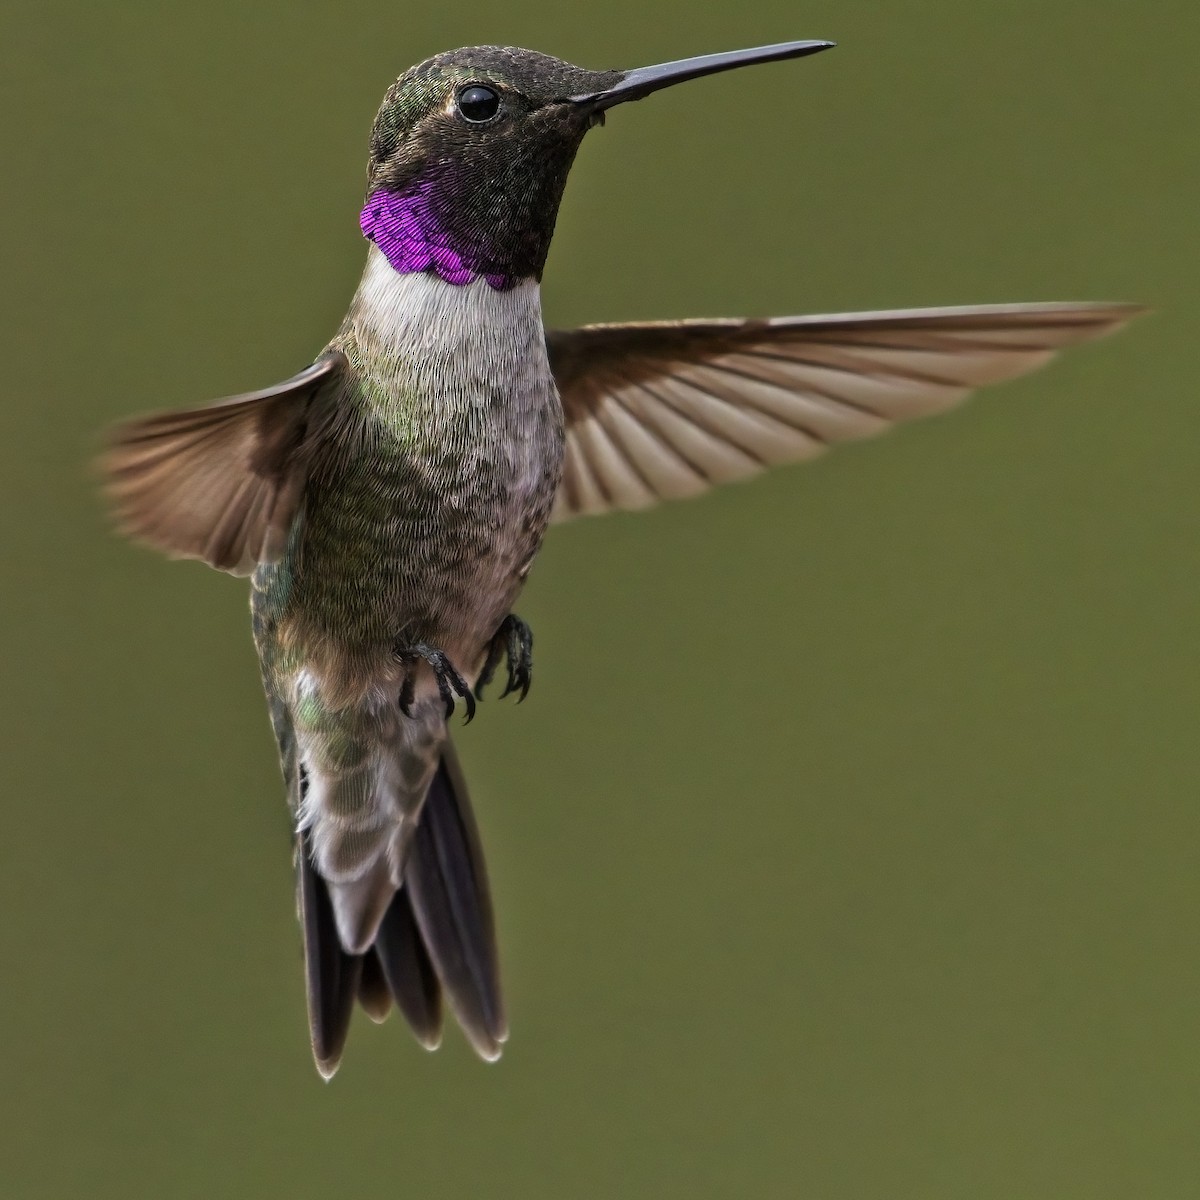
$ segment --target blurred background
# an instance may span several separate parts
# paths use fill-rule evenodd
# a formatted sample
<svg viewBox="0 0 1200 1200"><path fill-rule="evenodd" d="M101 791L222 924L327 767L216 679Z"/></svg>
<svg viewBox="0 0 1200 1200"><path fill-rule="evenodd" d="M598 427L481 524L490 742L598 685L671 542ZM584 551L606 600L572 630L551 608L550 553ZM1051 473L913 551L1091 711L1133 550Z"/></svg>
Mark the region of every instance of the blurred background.
<svg viewBox="0 0 1200 1200"><path fill-rule="evenodd" d="M0 702L1 1192L11 1198L397 1195L451 1197L1192 1197L1200 1171L1197 907L1197 366L1195 5L1033 0L696 6L683 0L434 5L206 0L190 5L7 2L4 22L0 495L5 686ZM435 1056L420 1051L397 1017L378 1030L358 1014L341 1074L323 1086L308 1052L286 812L249 637L244 584L193 564L171 564L111 537L88 464L104 426L122 416L265 386L307 364L339 322L365 257L357 226L369 125L384 89L411 62L460 43L513 42L596 67L625 66L798 37L836 38L836 52L692 83L617 112L584 146L569 188L544 288L551 323L1044 299L1135 299L1159 310L1130 329L951 415L688 504L554 530L520 609L537 633L537 681L525 706L491 703L459 738L493 871L513 1037L499 1065L476 1062L455 1029Z"/></svg>

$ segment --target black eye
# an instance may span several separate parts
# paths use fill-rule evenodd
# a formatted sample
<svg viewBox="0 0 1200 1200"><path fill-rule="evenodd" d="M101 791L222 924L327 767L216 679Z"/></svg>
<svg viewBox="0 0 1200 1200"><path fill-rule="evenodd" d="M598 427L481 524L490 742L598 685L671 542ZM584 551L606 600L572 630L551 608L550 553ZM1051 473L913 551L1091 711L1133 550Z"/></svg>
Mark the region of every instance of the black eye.
<svg viewBox="0 0 1200 1200"><path fill-rule="evenodd" d="M497 114L500 104L500 98L496 91L484 85L474 84L466 87L458 93L457 102L458 110L467 121L474 123L483 123L489 121Z"/></svg>

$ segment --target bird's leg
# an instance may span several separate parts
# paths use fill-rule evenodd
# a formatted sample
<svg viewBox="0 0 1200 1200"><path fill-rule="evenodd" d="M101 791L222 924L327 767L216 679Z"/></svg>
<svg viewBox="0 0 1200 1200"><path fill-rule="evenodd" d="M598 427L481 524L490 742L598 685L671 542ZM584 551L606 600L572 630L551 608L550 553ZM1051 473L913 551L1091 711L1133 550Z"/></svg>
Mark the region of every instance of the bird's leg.
<svg viewBox="0 0 1200 1200"><path fill-rule="evenodd" d="M486 659L475 688L475 697L482 699L482 688L491 683L502 654L507 656L508 683L500 698L519 691L518 702L523 701L530 689L532 676L532 651L533 637L529 626L514 614L509 614L501 624L492 638Z"/></svg>
<svg viewBox="0 0 1200 1200"><path fill-rule="evenodd" d="M467 683L443 651L422 642L404 642L396 646L393 651L394 657L406 666L406 670L398 701L399 709L407 716L412 717L412 706L415 694L415 669L420 661L426 662L433 671L440 696L445 706L446 718L452 716L456 709L455 695L462 697L466 708L466 722L471 721L475 714L475 699Z"/></svg>

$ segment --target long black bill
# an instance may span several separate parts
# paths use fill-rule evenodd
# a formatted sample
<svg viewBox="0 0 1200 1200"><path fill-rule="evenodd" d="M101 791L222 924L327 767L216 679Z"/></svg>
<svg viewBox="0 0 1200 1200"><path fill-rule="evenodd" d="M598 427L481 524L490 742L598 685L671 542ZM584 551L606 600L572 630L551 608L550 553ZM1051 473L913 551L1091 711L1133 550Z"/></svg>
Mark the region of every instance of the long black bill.
<svg viewBox="0 0 1200 1200"><path fill-rule="evenodd" d="M807 56L833 47L837 43L816 40L783 43L736 51L706 55L630 70L612 87L593 93L570 97L571 101L602 111L621 103L640 99L654 92L677 83L748 65Z"/></svg>

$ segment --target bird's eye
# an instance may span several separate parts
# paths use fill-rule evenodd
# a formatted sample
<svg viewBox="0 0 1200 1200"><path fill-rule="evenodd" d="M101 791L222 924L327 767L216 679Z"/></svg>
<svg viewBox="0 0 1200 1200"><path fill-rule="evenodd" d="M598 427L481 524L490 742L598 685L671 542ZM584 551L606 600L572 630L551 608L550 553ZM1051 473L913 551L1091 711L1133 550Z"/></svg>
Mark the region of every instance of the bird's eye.
<svg viewBox="0 0 1200 1200"><path fill-rule="evenodd" d="M462 89L457 95L457 107L462 116L471 123L484 123L496 116L500 106L500 98L497 92L491 88L480 84L472 84Z"/></svg>

